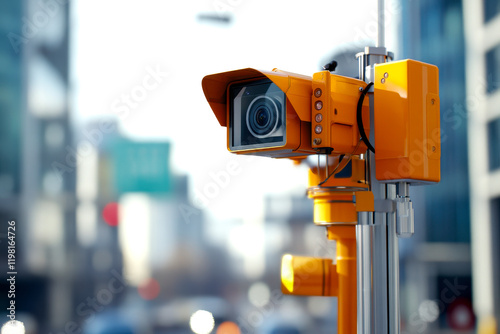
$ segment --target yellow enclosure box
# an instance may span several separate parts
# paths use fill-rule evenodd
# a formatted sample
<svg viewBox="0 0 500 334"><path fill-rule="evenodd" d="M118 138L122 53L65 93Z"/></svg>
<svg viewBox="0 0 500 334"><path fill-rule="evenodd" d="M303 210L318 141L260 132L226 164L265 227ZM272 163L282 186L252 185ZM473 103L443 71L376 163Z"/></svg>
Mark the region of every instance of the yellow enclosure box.
<svg viewBox="0 0 500 334"><path fill-rule="evenodd" d="M386 181L391 182L404 181L420 183L439 182L440 178L440 157L441 153L440 126L439 74L436 66L412 60L404 60L375 65L374 98L374 115L376 178L380 181Z"/></svg>

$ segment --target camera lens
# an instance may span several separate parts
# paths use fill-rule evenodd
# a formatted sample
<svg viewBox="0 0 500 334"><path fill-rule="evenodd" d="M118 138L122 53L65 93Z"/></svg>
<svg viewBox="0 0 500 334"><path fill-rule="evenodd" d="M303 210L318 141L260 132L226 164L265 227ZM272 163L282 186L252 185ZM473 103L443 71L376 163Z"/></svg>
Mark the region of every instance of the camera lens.
<svg viewBox="0 0 500 334"><path fill-rule="evenodd" d="M263 127L268 124L270 116L269 113L269 109L263 107L259 109L256 114L256 121L259 126Z"/></svg>
<svg viewBox="0 0 500 334"><path fill-rule="evenodd" d="M267 96L258 96L250 104L247 110L246 119L248 129L252 135L258 138L265 138L271 135L276 130L279 119L279 112L278 103L269 97Z"/></svg>

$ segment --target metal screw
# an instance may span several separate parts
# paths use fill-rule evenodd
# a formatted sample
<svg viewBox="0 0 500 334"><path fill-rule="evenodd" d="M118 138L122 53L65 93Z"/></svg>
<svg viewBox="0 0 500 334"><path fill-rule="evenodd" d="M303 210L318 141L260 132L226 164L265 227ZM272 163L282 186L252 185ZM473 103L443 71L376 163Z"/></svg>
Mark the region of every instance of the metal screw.
<svg viewBox="0 0 500 334"><path fill-rule="evenodd" d="M321 139L319 138L314 138L313 143L315 144L313 145L317 145L321 144Z"/></svg>
<svg viewBox="0 0 500 334"><path fill-rule="evenodd" d="M385 78L382 78L381 81L382 84L386 83L385 82Z"/></svg>
<svg viewBox="0 0 500 334"><path fill-rule="evenodd" d="M359 91L362 92L363 91L363 87L359 87Z"/></svg>
<svg viewBox="0 0 500 334"><path fill-rule="evenodd" d="M384 73L384 78L388 78L388 76L389 76L387 72Z"/></svg>
<svg viewBox="0 0 500 334"><path fill-rule="evenodd" d="M434 105L435 103L435 99L431 99L431 104Z"/></svg>

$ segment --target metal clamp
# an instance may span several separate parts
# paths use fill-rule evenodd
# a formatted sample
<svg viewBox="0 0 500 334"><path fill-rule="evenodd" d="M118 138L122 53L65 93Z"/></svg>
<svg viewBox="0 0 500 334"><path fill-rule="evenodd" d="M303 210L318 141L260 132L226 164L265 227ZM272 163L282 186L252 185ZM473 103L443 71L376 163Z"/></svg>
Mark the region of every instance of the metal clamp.
<svg viewBox="0 0 500 334"><path fill-rule="evenodd" d="M409 184L405 182L400 182L398 185L398 192L396 200L396 233L398 237L403 238L407 238L411 237L414 233L414 212L413 208L412 203L409 196Z"/></svg>

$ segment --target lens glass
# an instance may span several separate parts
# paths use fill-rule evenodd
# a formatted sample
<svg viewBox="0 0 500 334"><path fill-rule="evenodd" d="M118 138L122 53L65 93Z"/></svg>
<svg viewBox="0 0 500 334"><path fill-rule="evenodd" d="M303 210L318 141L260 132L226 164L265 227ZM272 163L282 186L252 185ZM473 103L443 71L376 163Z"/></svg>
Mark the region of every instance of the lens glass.
<svg viewBox="0 0 500 334"><path fill-rule="evenodd" d="M229 131L230 133L230 150L237 150L259 148L267 148L285 145L286 124L285 95L270 79L263 79L254 81L231 85L229 89L230 97Z"/></svg>
<svg viewBox="0 0 500 334"><path fill-rule="evenodd" d="M279 116L278 117L279 112L277 104L271 97L265 96L258 96L249 105L246 115L246 122L249 132L254 136L258 138L265 138L272 135L277 128Z"/></svg>
<svg viewBox="0 0 500 334"><path fill-rule="evenodd" d="M269 123L269 121L268 123L270 117L269 114L269 109L266 107L261 107L257 112L256 117L257 115L256 119L258 126L263 127Z"/></svg>

